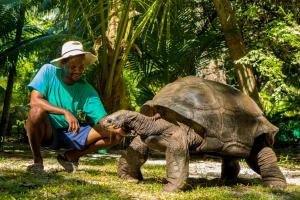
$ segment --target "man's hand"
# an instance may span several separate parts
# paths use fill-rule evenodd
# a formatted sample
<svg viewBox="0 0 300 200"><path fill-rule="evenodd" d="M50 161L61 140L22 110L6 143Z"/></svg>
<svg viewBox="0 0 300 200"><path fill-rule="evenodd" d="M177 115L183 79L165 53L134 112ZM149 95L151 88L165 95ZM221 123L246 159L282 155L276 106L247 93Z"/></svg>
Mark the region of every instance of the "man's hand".
<svg viewBox="0 0 300 200"><path fill-rule="evenodd" d="M121 141L122 140L124 131L120 128L116 129L109 131L114 134L114 141L115 145L119 144Z"/></svg>
<svg viewBox="0 0 300 200"><path fill-rule="evenodd" d="M69 125L68 130L68 131L72 132L76 134L79 132L80 125L78 121L75 117L70 111L66 110L64 114L65 118Z"/></svg>
<svg viewBox="0 0 300 200"><path fill-rule="evenodd" d="M115 133L115 137L118 139L121 139L123 136L125 132L124 132L122 128L117 128L119 129L115 129L113 132Z"/></svg>

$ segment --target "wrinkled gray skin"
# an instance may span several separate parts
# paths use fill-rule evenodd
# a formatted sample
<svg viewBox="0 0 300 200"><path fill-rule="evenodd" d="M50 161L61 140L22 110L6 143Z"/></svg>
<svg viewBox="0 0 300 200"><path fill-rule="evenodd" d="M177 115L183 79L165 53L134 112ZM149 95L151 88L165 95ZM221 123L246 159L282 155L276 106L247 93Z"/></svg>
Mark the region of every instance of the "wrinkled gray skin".
<svg viewBox="0 0 300 200"><path fill-rule="evenodd" d="M261 176L265 186L280 188L287 187L285 178L277 165L277 159L272 147L278 129L274 126L263 116L261 111L252 99L230 86L194 77L185 77L167 85L150 101L143 105L141 113L124 110L118 111L106 117L102 122L103 126L109 128L122 128L127 134L136 136L120 159L118 167L118 176L122 178L142 180L143 178L140 169L147 159L149 148L165 152L166 160L167 183L164 187L164 191L173 192L185 189L187 184L189 157L190 151L199 155L210 154L219 156L222 160L221 178L227 180L233 180L237 178L240 168L238 160L244 158L252 169Z"/></svg>

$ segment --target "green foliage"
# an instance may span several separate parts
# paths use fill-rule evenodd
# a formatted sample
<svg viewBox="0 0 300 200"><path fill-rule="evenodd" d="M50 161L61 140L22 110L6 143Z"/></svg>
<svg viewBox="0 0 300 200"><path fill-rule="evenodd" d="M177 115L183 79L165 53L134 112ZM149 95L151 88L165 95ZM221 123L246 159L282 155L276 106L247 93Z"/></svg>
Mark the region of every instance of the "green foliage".
<svg viewBox="0 0 300 200"><path fill-rule="evenodd" d="M124 49L122 61L124 65L123 76L125 78L127 90L129 91L131 108L137 110L146 101L152 98L161 87L181 76L196 75L196 70L206 65L212 59L222 59L227 70L230 84L236 84L233 73L233 64L230 59L217 19L215 9L211 1L205 0L190 1L132 0L130 10L139 13L134 17L130 19L131 27L125 30L126 41L119 41L119 45ZM39 67L60 54L60 47L64 40L77 39L82 41L89 51L97 39L102 38L102 43L98 53L100 62L109 62L105 57L105 43L103 37L106 33L109 20L109 11L112 5L112 1L86 0L82 1L42 0L32 1L24 0L20 1L14 0L0 4L0 87L0 100L3 95L6 84L7 69L11 66L8 58L19 52L19 59L17 69L17 78L14 85L12 107L28 104L29 94L26 86L32 78ZM248 64L255 68L255 74L262 104L267 115L280 129L278 136L281 140L296 141L299 133L300 97L300 82L299 78L300 70L300 6L298 1L271 0L263 1L236 0L232 2L249 53L238 62ZM26 18L20 45L14 45L15 34L17 26L18 11L21 5L26 8ZM122 6L119 14L125 13L129 1L120 1ZM86 76L96 82L95 71L87 71ZM100 76L101 68L96 74Z"/></svg>
<svg viewBox="0 0 300 200"><path fill-rule="evenodd" d="M201 3L188 4L178 9L176 14L172 14L172 22L170 26L169 35L167 29L161 32L159 27L153 26L151 32L147 29L137 40L137 44L139 51L131 53L128 58L129 61L125 69L125 77L130 89L131 99L136 103L134 106L136 110L146 101L153 98L160 88L180 77L191 75L196 75L196 70L202 66L206 66L210 59L221 55L224 44L220 38L219 31L209 23L214 22L211 11L213 5L201 2ZM157 36L155 32L160 32ZM157 18L162 17L158 14Z"/></svg>
<svg viewBox="0 0 300 200"><path fill-rule="evenodd" d="M0 102L3 102L4 101L5 93L5 89L4 88L0 86Z"/></svg>
<svg viewBox="0 0 300 200"><path fill-rule="evenodd" d="M280 122L282 123L279 123L281 130L277 136L277 138L281 141L289 143L296 144L300 141L300 123L296 118L295 120L291 120L286 123Z"/></svg>
<svg viewBox="0 0 300 200"><path fill-rule="evenodd" d="M1 79L0 84L6 90L6 85L8 73L11 73L11 67L14 66L14 61L17 64L16 69L16 77L13 81L13 87L12 98L10 101L10 116L8 120L8 127L6 135L10 135L12 133L18 133L19 135L24 132L23 126L28 110L24 111L22 116L21 116L15 112L15 108L24 107L29 103L29 93L27 86L33 75L42 61L49 60L46 54L53 55L56 53L50 48L44 48L53 46L53 41L58 39L58 37L53 35L48 29L53 22L49 17L51 14L43 12L42 10L38 9L41 1L31 1L24 0L20 1L12 1L0 4L0 18L1 22L0 27L0 75ZM22 26L22 34L20 40L16 44L16 34L18 26L17 22L20 17L20 10L25 10L24 26ZM7 110L8 106L2 109L4 98L3 96L0 103L1 110ZM16 62L15 58L19 58Z"/></svg>
<svg viewBox="0 0 300 200"><path fill-rule="evenodd" d="M15 11L13 8L6 8L4 4L0 4L0 17L1 21L0 30L0 49L1 51L3 47L6 46L6 42L7 42L11 39L12 35L11 32L15 30L16 26L16 18L14 17Z"/></svg>
<svg viewBox="0 0 300 200"><path fill-rule="evenodd" d="M257 48L249 51L249 53L243 58L239 60L240 63L245 64L252 64L252 66L256 68L258 77L260 81L260 95L261 101L268 116L272 116L279 114L286 116L294 116L300 114L300 103L299 105L300 91L298 86L300 86L300 82L296 73L300 64L300 26L295 24L290 26L288 21L272 21L271 23L267 24L264 33L264 40L260 40L264 43L263 47L257 46ZM287 51L285 56L281 56L286 52L283 51ZM267 43L271 43L267 47Z"/></svg>
<svg viewBox="0 0 300 200"><path fill-rule="evenodd" d="M27 86L32 78L35 71L32 60L29 58L30 59L23 60L19 60L17 70L17 75L18 77L15 82L13 90L13 98L12 105L25 105L29 103L29 91L27 87Z"/></svg>
<svg viewBox="0 0 300 200"><path fill-rule="evenodd" d="M292 11L280 6L275 3L270 7L266 7L264 3L248 5L247 6L241 16L244 18L244 36L248 44L249 50L248 54L237 62L252 65L255 69L259 90L260 100L267 115L279 126L280 130L277 138L281 141L298 141L298 136L299 124L296 119L300 116L300 81L299 77L300 67L300 26L295 20L296 18ZM288 123L280 123L283 121L288 121Z"/></svg>

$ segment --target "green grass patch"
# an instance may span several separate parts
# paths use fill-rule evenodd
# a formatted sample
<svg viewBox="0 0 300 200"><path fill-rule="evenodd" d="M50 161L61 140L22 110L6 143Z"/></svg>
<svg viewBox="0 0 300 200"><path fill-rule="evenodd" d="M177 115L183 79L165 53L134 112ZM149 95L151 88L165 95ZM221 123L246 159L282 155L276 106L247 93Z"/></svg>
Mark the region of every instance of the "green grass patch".
<svg viewBox="0 0 300 200"><path fill-rule="evenodd" d="M282 166L284 167L298 169L300 170L300 161L295 159L292 159L291 156L287 155L279 155L278 159L278 163Z"/></svg>
<svg viewBox="0 0 300 200"><path fill-rule="evenodd" d="M46 170L49 173L45 176L37 176L26 173L26 167L31 161L31 155L30 151L19 152L8 152L0 154L0 199L150 199L186 200L195 199L215 199L219 200L244 199L265 200L274 199L300 199L300 186L289 185L285 190L276 191L269 188L262 187L260 179L240 180L236 183L229 185L218 178L214 179L194 178L189 178L188 182L189 186L187 191L175 193L166 193L162 192L163 186L166 182L166 174L164 165L155 165L147 164L142 167L142 172L145 180L137 182L117 178L117 158L96 158L89 156L84 157L80 163L79 170L74 174L66 173L57 163L55 159L55 154L43 153Z"/></svg>

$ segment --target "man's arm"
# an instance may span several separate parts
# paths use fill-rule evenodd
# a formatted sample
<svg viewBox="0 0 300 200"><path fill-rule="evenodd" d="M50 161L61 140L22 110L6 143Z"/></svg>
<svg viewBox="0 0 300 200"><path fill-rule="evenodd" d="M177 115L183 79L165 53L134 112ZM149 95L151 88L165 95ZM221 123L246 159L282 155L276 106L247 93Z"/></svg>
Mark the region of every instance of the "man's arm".
<svg viewBox="0 0 300 200"><path fill-rule="evenodd" d="M65 116L65 118L69 125L68 131L75 132L73 133L78 133L80 126L78 121L75 117L71 112L67 110L53 105L48 102L41 93L36 90L32 90L31 95L30 102L30 106L33 107L39 107L46 111L47 112L54 114L63 115Z"/></svg>

